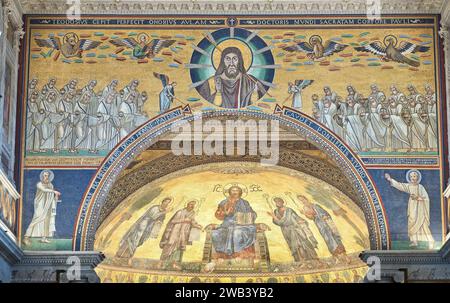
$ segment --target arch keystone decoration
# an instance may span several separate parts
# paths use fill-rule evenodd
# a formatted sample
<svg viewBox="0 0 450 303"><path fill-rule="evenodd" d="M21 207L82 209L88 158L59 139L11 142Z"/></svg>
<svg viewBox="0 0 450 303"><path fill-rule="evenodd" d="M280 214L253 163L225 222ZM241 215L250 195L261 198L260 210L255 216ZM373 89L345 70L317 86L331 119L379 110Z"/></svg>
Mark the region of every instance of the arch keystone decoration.
<svg viewBox="0 0 450 303"><path fill-rule="evenodd" d="M330 157L344 173L352 184L359 197L368 228L371 250L386 250L390 248L390 240L387 220L384 208L374 183L359 157L335 134L324 126L307 115L288 107L281 107L277 106L274 114L245 110L217 110L192 114L190 108L179 106L151 119L131 133L116 146L104 160L97 171L85 193L78 212L73 238L73 250L89 251L94 249L95 234L99 224L99 214L115 181L119 175L135 157L155 143L159 137L170 132L172 126L185 122L191 122L197 119L209 120L209 119L229 117L235 119L242 117L263 120L277 120L281 126L303 137Z"/></svg>

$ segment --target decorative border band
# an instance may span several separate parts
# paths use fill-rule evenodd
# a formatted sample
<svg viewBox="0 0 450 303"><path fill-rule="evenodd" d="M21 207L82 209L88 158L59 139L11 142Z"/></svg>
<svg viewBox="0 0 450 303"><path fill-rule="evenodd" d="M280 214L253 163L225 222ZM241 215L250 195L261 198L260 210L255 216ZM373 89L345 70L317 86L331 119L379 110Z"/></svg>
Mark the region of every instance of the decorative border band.
<svg viewBox="0 0 450 303"><path fill-rule="evenodd" d="M290 129L304 137L331 157L344 172L355 187L361 201L368 226L371 249L383 250L391 248L387 220L383 206L377 190L370 176L358 156L352 151L333 133L307 115L284 106L277 114L271 114L246 110L218 110L192 115L189 107L177 107L150 120L132 133L119 144L105 159L88 187L80 207L74 232L73 245L73 250L93 250L94 246L95 233L98 226L99 214L110 190L121 171L126 168L133 158L149 147L162 135L168 132L173 124L189 122L199 118L205 119L224 116L237 117L245 117L270 120L278 120L281 125Z"/></svg>

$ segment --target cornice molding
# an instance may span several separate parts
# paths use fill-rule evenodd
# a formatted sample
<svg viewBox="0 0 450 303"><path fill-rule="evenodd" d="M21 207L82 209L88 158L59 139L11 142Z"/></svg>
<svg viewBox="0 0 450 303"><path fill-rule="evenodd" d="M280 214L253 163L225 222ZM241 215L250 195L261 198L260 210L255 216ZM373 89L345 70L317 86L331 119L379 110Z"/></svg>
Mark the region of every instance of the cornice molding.
<svg viewBox="0 0 450 303"><path fill-rule="evenodd" d="M405 250L373 251L365 251L360 254L360 259L371 266L375 265L373 257L378 258L381 272L381 280L392 282L405 282L405 279L413 281L450 281L450 261L449 257L450 251L450 241L447 241L440 250L432 251Z"/></svg>
<svg viewBox="0 0 450 303"><path fill-rule="evenodd" d="M397 266L401 268L407 265L411 266L416 265L439 264L445 264L450 265L448 260L444 259L440 251L421 251L413 250L409 251L405 250L389 250L387 251L365 251L361 253L360 258L365 262L367 262L369 257L374 256L379 258L383 266L389 266L387 265Z"/></svg>
<svg viewBox="0 0 450 303"><path fill-rule="evenodd" d="M100 281L94 270L94 268L104 260L105 256L101 252L89 251L24 251L22 258L12 267L12 282L49 282L56 283L81 282L96 283ZM79 276L69 279L69 274L78 270Z"/></svg>
<svg viewBox="0 0 450 303"><path fill-rule="evenodd" d="M260 1L243 1L239 0L231 1L214 0L210 1L198 0L187 1L169 0L164 1L110 0L82 0L81 14L116 14L123 15L132 14L136 15L149 14L202 14L225 15L272 14L316 14L320 15L329 14L367 14L366 0L355 0L325 1L321 0L301 1L272 0ZM382 5L381 14L437 14L441 12L444 0L412 0L408 1L400 0L381 0ZM69 7L66 0L19 0L23 9L23 14L65 14Z"/></svg>
<svg viewBox="0 0 450 303"><path fill-rule="evenodd" d="M20 260L15 266L66 266L71 264L67 261L71 257L78 257L80 261L80 266L89 266L94 268L103 261L105 257L102 253L94 251L29 251L24 251L23 257Z"/></svg>
<svg viewBox="0 0 450 303"><path fill-rule="evenodd" d="M447 238L446 242L443 245L440 250L440 255L441 253L442 258L449 260L450 260L450 238Z"/></svg>

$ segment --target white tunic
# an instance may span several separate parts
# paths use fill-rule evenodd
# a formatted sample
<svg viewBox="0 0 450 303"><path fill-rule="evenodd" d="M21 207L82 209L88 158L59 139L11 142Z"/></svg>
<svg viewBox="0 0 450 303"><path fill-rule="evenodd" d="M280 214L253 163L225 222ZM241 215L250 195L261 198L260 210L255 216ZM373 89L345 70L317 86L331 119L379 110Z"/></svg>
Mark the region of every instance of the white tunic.
<svg viewBox="0 0 450 303"><path fill-rule="evenodd" d="M34 212L32 220L25 234L25 237L53 237L54 233L56 230L55 222L57 201L56 198L56 192L53 188L52 182L47 184L38 181L37 186L37 191L35 196L34 205Z"/></svg>
<svg viewBox="0 0 450 303"><path fill-rule="evenodd" d="M430 230L430 203L428 194L423 185L410 183L401 183L391 178L390 184L395 188L410 195L407 212L408 220L408 236L412 242L422 241L431 242L435 242Z"/></svg>

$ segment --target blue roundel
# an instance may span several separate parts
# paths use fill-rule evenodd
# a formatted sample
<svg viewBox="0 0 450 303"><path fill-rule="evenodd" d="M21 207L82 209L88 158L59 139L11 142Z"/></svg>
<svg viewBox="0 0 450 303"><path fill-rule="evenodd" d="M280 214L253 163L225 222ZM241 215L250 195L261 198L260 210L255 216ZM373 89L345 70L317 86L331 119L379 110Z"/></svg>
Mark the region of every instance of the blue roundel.
<svg viewBox="0 0 450 303"><path fill-rule="evenodd" d="M209 33L205 33L205 37L194 48L190 62L187 66L190 70L190 74L192 82L191 87L196 89L201 94L199 90L203 83L210 80L216 74L216 68L213 56L216 49L221 49L221 44L233 44L233 42L228 40L235 40L237 44L244 45L249 51L243 54L247 70L247 74L258 80L264 87L265 91L269 90L273 81L275 72L275 65L273 56L270 48L263 39L258 36L255 32L240 28L225 28Z"/></svg>

